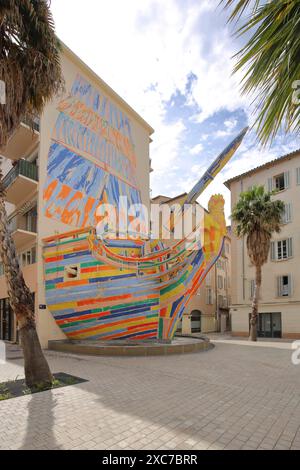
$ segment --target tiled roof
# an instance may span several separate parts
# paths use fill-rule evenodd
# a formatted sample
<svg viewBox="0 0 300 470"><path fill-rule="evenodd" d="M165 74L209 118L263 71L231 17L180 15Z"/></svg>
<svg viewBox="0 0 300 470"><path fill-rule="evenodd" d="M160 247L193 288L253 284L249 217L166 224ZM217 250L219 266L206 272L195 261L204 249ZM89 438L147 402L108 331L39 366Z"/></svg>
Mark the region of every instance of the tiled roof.
<svg viewBox="0 0 300 470"><path fill-rule="evenodd" d="M246 176L249 176L254 173L263 169L265 169L273 166L285 160L288 160L297 156L300 155L300 149L296 150L283 156L279 157L264 164L254 168L244 173L230 179L225 182L224 184L230 189L230 184L234 181L236 181Z"/></svg>

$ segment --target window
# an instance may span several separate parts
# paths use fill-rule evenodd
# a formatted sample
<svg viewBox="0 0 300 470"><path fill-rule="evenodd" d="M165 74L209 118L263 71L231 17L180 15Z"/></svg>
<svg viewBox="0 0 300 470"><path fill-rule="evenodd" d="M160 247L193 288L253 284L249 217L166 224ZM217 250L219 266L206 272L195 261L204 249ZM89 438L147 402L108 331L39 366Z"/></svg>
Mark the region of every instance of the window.
<svg viewBox="0 0 300 470"><path fill-rule="evenodd" d="M272 242L271 243L271 260L274 261L278 261L288 259L292 257L293 255L293 242L292 238L288 238L288 239Z"/></svg>
<svg viewBox="0 0 300 470"><path fill-rule="evenodd" d="M18 253L18 258L20 267L23 267L36 263L36 248L35 246L30 249L19 254Z"/></svg>
<svg viewBox="0 0 300 470"><path fill-rule="evenodd" d="M277 281L278 285L277 290L278 288L278 296L280 297L284 297L291 296L292 292L292 282L291 275L285 275L283 276L279 276Z"/></svg>
<svg viewBox="0 0 300 470"><path fill-rule="evenodd" d="M80 269L78 265L68 265L70 266L65 266L65 280L67 280L78 279L80 271Z"/></svg>
<svg viewBox="0 0 300 470"><path fill-rule="evenodd" d="M207 288L206 291L206 304L208 305L212 305L213 303L213 299L212 290L211 288Z"/></svg>
<svg viewBox="0 0 300 470"><path fill-rule="evenodd" d="M300 167L296 169L296 177L297 185L300 185Z"/></svg>
<svg viewBox="0 0 300 470"><path fill-rule="evenodd" d="M272 178L269 178L268 183L268 189L270 192L275 190L278 191L282 191L290 187L290 173L288 172L284 172Z"/></svg>
<svg viewBox="0 0 300 470"><path fill-rule="evenodd" d="M281 191L285 189L285 183L284 174L282 174L274 178L275 188L276 190Z"/></svg>
<svg viewBox="0 0 300 470"><path fill-rule="evenodd" d="M211 271L207 274L206 279L206 285L209 286L211 285Z"/></svg>
<svg viewBox="0 0 300 470"><path fill-rule="evenodd" d="M0 276L4 275L4 268L3 263L0 263Z"/></svg>
<svg viewBox="0 0 300 470"><path fill-rule="evenodd" d="M218 276L218 289L223 289L223 277L219 275Z"/></svg>
<svg viewBox="0 0 300 470"><path fill-rule="evenodd" d="M225 265L224 260L220 259L219 258L217 262L216 265L217 263L217 268L223 270L224 270Z"/></svg>
<svg viewBox="0 0 300 470"><path fill-rule="evenodd" d="M287 203L286 205L285 203L285 210L282 216L282 223L285 224L290 223L292 220L292 205L291 203Z"/></svg>

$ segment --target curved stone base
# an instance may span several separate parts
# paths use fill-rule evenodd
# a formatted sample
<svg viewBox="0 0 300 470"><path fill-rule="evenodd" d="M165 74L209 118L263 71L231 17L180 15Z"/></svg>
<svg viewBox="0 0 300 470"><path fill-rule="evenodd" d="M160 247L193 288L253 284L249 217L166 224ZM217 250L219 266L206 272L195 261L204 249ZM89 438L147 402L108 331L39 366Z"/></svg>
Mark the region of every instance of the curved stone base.
<svg viewBox="0 0 300 470"><path fill-rule="evenodd" d="M69 340L52 340L47 343L50 350L73 353L78 354L98 356L149 356L175 354L191 353L208 350L213 347L209 340L209 339L186 337L178 338L176 337L171 343L147 342L139 341L141 342L114 340L116 341L91 341Z"/></svg>

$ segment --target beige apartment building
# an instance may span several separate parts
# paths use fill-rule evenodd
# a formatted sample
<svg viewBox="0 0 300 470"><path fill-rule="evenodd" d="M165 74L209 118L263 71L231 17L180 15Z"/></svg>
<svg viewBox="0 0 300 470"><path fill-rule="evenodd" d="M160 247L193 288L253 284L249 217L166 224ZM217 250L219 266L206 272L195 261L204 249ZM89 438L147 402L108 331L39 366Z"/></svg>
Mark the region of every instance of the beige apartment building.
<svg viewBox="0 0 300 470"><path fill-rule="evenodd" d="M273 236L268 262L262 268L262 287L259 302L259 311L258 334L262 337L300 338L300 149L231 179L225 183L231 192L231 204L233 209L241 192L245 191L254 185L261 185L270 191L274 190L278 191L273 197L285 202L285 213L282 221L281 232ZM249 317L254 289L255 272L250 263L247 253L245 240L236 238L233 233L232 238L232 304L230 310L233 335L244 336L249 335Z"/></svg>
<svg viewBox="0 0 300 470"><path fill-rule="evenodd" d="M35 307L38 332L43 347L47 347L48 339L62 339L64 335L56 324L46 306L44 288L44 272L42 255L43 239L48 236L73 230L79 227L47 216L44 209L45 200L44 195L47 172L48 157L52 134L58 119L59 109L64 98L68 99L75 82L86 83L97 91L97 96L101 98L101 109L113 135L115 130L112 122L120 122L130 130L135 155L137 156L135 170L141 193L141 201L148 206L150 202L149 189L149 177L150 169L149 150L150 136L154 131L127 103L86 65L67 47L63 44L61 56L62 69L65 80L65 94L56 98L45 107L43 114L35 119L33 123L24 119L1 153L4 158L3 168L10 227L26 282L35 299ZM0 266L0 339L15 341L17 337L17 327L9 305L6 283L3 273L3 266ZM93 163L100 164L88 152L84 157ZM60 208L57 203L56 210Z"/></svg>
<svg viewBox="0 0 300 470"><path fill-rule="evenodd" d="M212 268L206 277L204 282L195 295L191 299L185 311L181 322L178 327L178 333L186 334L197 333L206 333L218 331L225 331L230 329L229 306L231 302L231 237L230 228L228 228L228 232L226 236L222 253L218 261ZM152 203L161 204L167 204L171 206L182 203L187 194L184 193L172 198L160 194L152 199ZM165 243L169 244L166 239Z"/></svg>

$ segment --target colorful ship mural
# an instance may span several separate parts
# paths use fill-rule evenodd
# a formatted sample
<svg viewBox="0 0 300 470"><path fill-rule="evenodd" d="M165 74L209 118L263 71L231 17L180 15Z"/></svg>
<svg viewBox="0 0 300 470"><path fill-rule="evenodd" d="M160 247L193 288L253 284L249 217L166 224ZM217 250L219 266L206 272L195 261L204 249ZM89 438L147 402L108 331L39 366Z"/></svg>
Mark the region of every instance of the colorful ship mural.
<svg viewBox="0 0 300 470"><path fill-rule="evenodd" d="M48 172L44 195L44 208L46 216L75 226L77 230L45 238L43 247L46 299L47 305L57 324L69 339L80 340L135 340L170 341L174 336L179 321L191 297L198 289L222 251L226 229L223 198L219 195L212 197L204 217L204 232L200 242L198 227L187 237L175 242L172 247L166 247L161 241L129 238L96 237L97 209L101 203L108 202L117 205L121 196L127 196L129 203L140 203L141 198L136 176L136 158L132 133L129 119L113 106L83 78L78 75L69 97L59 105L59 115L53 132L48 161ZM245 128L217 158L190 192L183 203L194 203L201 193L230 159L240 144L247 130Z"/></svg>

